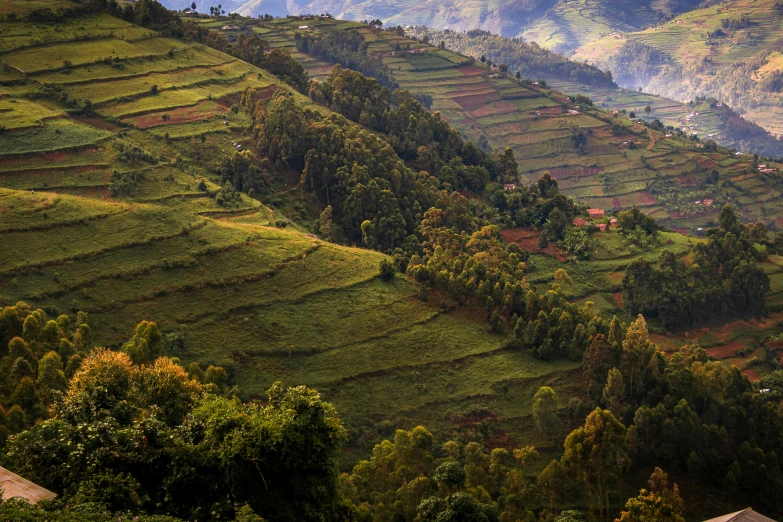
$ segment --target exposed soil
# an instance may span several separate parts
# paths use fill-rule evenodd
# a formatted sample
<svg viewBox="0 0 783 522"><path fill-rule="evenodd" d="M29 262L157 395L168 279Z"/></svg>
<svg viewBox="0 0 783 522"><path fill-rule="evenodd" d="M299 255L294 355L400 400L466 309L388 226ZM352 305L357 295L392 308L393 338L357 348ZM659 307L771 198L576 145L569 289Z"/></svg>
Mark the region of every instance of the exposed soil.
<svg viewBox="0 0 783 522"><path fill-rule="evenodd" d="M737 351L746 347L746 345L736 339L724 345L712 347L706 350L710 356L719 359L724 359L734 357Z"/></svg>
<svg viewBox="0 0 783 522"><path fill-rule="evenodd" d="M613 295L615 301L618 307L618 308L622 309L623 307L623 303L622 296L620 292L615 292Z"/></svg>
<svg viewBox="0 0 783 522"><path fill-rule="evenodd" d="M451 98L463 108L467 110L473 110L483 105L488 102L495 101L499 101L501 98L500 94L497 91L491 92Z"/></svg>
<svg viewBox="0 0 783 522"><path fill-rule="evenodd" d="M540 231L534 231L528 228L515 228L513 229L506 229L502 231L504 240L509 243L515 243L523 250L527 252L532 252L539 253L553 257L564 263L567 259L565 255L554 247L551 241L547 248L543 249L538 247L538 239L541 233Z"/></svg>
<svg viewBox="0 0 783 522"><path fill-rule="evenodd" d="M482 69L477 67L471 66L462 67L457 70L464 76L475 76L480 75L485 71Z"/></svg>

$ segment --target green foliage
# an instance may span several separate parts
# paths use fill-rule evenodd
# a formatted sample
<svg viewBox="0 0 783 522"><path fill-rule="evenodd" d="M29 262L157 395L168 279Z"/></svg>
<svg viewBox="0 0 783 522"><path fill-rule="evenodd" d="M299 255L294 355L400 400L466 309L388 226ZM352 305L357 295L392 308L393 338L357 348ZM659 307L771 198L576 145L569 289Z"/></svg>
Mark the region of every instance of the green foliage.
<svg viewBox="0 0 783 522"><path fill-rule="evenodd" d="M710 234L707 244L696 245L692 263L688 266L668 251L662 252L657 268L642 258L635 260L629 267L623 279L623 298L630 313L648 314L659 318L667 328L687 326L703 322L726 321L734 318L758 316L764 311L764 298L769 289L769 278L758 265L752 246L756 241L751 228L740 225L731 207L725 206L720 215L721 227Z"/></svg>

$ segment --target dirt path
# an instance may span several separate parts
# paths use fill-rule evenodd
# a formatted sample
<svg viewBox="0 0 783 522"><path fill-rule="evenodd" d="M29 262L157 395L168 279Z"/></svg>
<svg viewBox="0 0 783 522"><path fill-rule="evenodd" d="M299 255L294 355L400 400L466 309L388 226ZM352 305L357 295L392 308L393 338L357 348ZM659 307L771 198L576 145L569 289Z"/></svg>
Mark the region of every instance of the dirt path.
<svg viewBox="0 0 783 522"><path fill-rule="evenodd" d="M646 150L651 151L653 150L656 142L653 132L648 128L647 130L650 141L650 142L647 147Z"/></svg>

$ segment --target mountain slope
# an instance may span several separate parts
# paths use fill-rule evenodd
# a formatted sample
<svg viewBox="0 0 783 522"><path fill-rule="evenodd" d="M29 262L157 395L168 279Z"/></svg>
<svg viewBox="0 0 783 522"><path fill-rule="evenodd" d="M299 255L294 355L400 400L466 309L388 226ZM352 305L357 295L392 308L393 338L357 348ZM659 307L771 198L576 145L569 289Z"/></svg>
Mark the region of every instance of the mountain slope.
<svg viewBox="0 0 783 522"><path fill-rule="evenodd" d="M783 158L783 139L778 139L763 128L742 118L726 104L713 99L704 99L694 103L683 103L657 96L642 93L634 89L623 89L607 82L609 75L580 62L567 61L563 56L559 62L550 52L535 45L478 31L463 33L451 31L435 31L421 27L414 27L407 30L407 34L420 39L426 36L431 42L444 42L446 48L478 59L483 56L495 63L504 63L512 70L520 70L525 77L542 79L558 90L571 95L581 94L590 96L599 107L609 110L627 110L648 121L660 120L664 125L699 133L703 137L709 137L724 146L775 158ZM652 109L650 113L644 112L647 105Z"/></svg>
<svg viewBox="0 0 783 522"><path fill-rule="evenodd" d="M533 182L547 171L557 178L563 191L588 205L607 209L637 206L644 209L665 225L686 230L698 228L714 220L721 205L728 202L737 205L746 220L779 214L775 196L782 188L778 177L755 174L752 158L738 156L728 157L724 151L705 152L703 144L647 128L628 119L580 102L572 102L564 95L527 80L519 82L512 75L493 70L467 57L401 36L396 31L378 30L352 22L321 18L292 18L287 19L234 21L241 29L222 33L235 37L243 30L251 30L265 38L272 47L289 49L314 78L325 78L334 62L306 53L301 43L297 48L297 36L327 37L333 31L343 32L357 30L367 45L367 55L380 58L401 88L408 89L415 95L432 97L432 108L465 136L488 147L513 148L521 170L520 181ZM716 184L705 182L714 169L721 180ZM714 200L712 208L700 203L705 198ZM639 144L629 148L630 139ZM208 18L199 23L212 24Z"/></svg>
<svg viewBox="0 0 783 522"><path fill-rule="evenodd" d="M303 0L228 0L222 4L225 11L253 17L265 14L276 16L330 13L338 18L354 21L380 19L387 25L422 25L437 29L469 30L480 29L507 36L523 36L549 48L572 49L601 36L618 31L638 30L655 24L663 17L692 8L699 4L698 0L663 1L659 0L616 0L612 1L600 0L430 0L424 3L411 0ZM191 5L185 0L165 0L164 4L171 9L183 9ZM209 6L217 6L219 2L212 0L199 5L199 12L209 12Z"/></svg>
<svg viewBox="0 0 783 522"><path fill-rule="evenodd" d="M783 134L783 58L782 54L783 8L776 0L737 0L686 13L661 26L618 37L607 37L585 45L576 51L574 59L587 61L612 70L617 81L623 85L637 87L679 100L688 100L698 96L711 96L741 110L742 115L778 135Z"/></svg>
<svg viewBox="0 0 783 522"><path fill-rule="evenodd" d="M474 315L470 307L457 310L447 297L419 298L419 286L401 275L386 283L378 278L381 253L332 244L309 234L314 214L311 201L298 187L298 174L288 187L280 181L293 173L276 170L255 193L263 202L236 192L216 172L215 164L250 146L249 115L235 108L247 86L256 89L256 100L265 102L278 90L291 94L298 107L331 114L264 71L199 44L167 38L108 15L62 0L46 0L44 6L72 10L58 26L30 21L23 7L15 8L16 17L0 21L3 34L40 34L41 44L22 38L0 55L8 67L0 85L0 122L5 128L0 141L0 306L23 300L53 316L78 309L88 312L96 346L122 347L140 320L156 320L166 337L166 352L188 363L223 365L244 398L261 397L274 381L314 386L327 395L354 436L349 447L365 452L376 437L398 427L423 423L445 433L453 428L449 412L489 407L500 419L498 426L523 439L533 428L527 391L547 382L567 396L580 394L578 361L536 361L530 352L506 350L506 336L488 331L483 312ZM104 32L83 45L85 27Z"/></svg>

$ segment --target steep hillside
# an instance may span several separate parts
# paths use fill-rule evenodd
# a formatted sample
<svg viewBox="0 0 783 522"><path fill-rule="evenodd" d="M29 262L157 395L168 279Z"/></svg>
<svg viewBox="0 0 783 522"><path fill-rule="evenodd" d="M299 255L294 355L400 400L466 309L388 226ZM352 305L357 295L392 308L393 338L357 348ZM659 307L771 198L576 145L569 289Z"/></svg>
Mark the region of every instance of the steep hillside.
<svg viewBox="0 0 783 522"><path fill-rule="evenodd" d="M744 117L779 135L783 134L783 58L781 54L783 22L783 7L774 0L737 0L681 15L663 25L638 32L607 37L585 45L576 51L574 59L585 60L611 70L619 84L634 88L638 87L668 97L685 101L700 96L710 96L729 104L739 110Z"/></svg>
<svg viewBox="0 0 783 522"><path fill-rule="evenodd" d="M607 209L639 206L666 225L686 230L698 228L714 220L722 203L733 202L747 220L779 215L776 197L781 185L779 175L756 174L752 159L715 150L708 153L704 144L675 135L668 137L669 131L648 128L622 114L615 114L579 101L572 102L564 95L529 80L518 81L512 74L490 69L479 61L402 36L395 31L373 29L365 25L326 18L293 18L271 20L234 20L238 30L222 32L232 38L246 29L262 36L271 46L290 50L314 78L325 78L333 63L327 53L304 52L303 37L328 37L329 33L357 30L366 43L366 51L358 51L357 60L364 56L379 58L400 87L416 95L432 98L431 110L437 111L465 136L486 147L513 148L521 170L520 180L526 183L534 181L547 171L557 178L563 191L588 205ZM718 172L719 183L706 183L713 170ZM707 208L700 202L705 198L714 200L713 206ZM211 19L201 19L199 23L212 24Z"/></svg>
<svg viewBox="0 0 783 522"><path fill-rule="evenodd" d="M432 42L444 42L447 49L479 59L482 55L494 63L504 63L513 71L518 70L526 77L546 80L548 84L557 90L572 95L580 94L588 96L600 107L609 110L625 110L651 122L658 118L664 125L682 129L688 132L698 132L700 136L714 139L720 145L773 158L783 158L783 138L779 139L758 125L742 118L725 103L712 99L700 99L690 103L681 103L674 100L640 92L634 89L617 88L606 73L580 62L574 62L541 48L534 44L477 31L461 33L448 30L435 31L422 27L414 27L405 31L411 36L420 39L426 36ZM651 112L644 111L649 105Z"/></svg>
<svg viewBox="0 0 783 522"><path fill-rule="evenodd" d="M96 344L117 348L127 341L141 320L157 321L166 338L166 352L186 362L223 365L243 398L260 397L274 381L315 386L334 404L353 437L348 447L362 455L378 437L397 427L424 423L441 433L472 428L471 412L489 410L499 433L526 440L531 437L531 396L543 384L553 385L566 397L580 395L579 361L535 359L530 351L507 350L507 336L489 331L484 315L436 293L423 300L418 286L402 275L385 282L378 278L381 253L324 242L308 232L320 209L299 189L299 173L274 169L244 187L257 198L238 192L217 173L229 158L239 170L244 156L235 151L250 147L250 117L238 104L249 87L262 107L278 90L292 95L296 107L330 114L268 73L203 45L165 37L94 9L62 0L47 0L35 6L64 10L56 24L40 20L20 3L0 23L2 33L26 36L3 40L4 77L0 86L0 123L5 128L0 143L0 306L23 300L51 315L87 311Z"/></svg>

